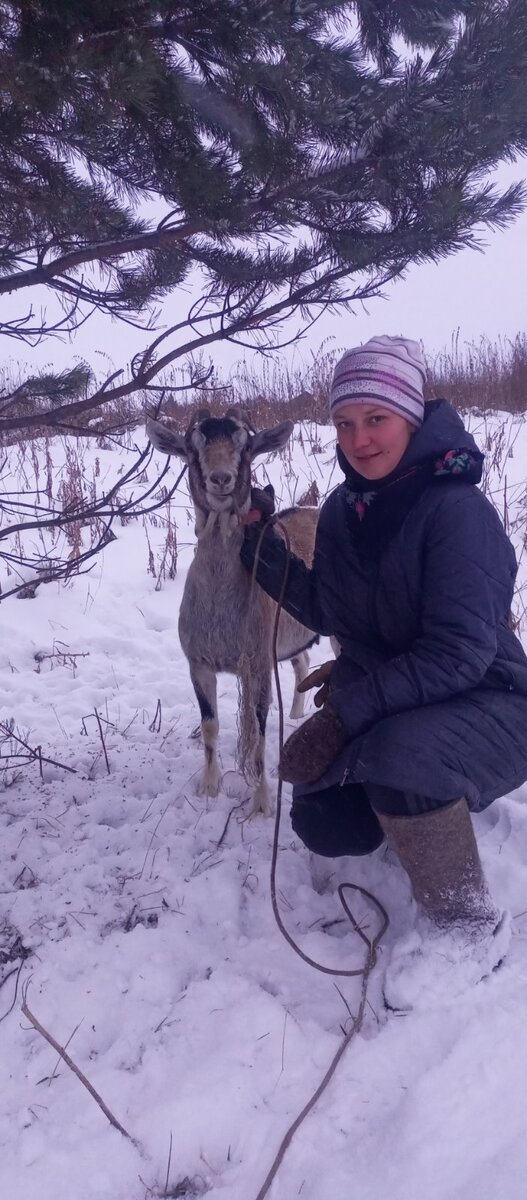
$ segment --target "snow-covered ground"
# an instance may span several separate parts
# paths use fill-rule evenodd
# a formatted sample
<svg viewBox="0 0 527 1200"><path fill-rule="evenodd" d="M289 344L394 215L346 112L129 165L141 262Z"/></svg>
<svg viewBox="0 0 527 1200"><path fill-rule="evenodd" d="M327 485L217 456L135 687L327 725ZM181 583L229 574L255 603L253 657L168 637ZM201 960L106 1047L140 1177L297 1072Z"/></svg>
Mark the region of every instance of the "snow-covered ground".
<svg viewBox="0 0 527 1200"><path fill-rule="evenodd" d="M269 881L272 820L244 818L248 787L235 768L237 685L225 676L219 685L223 787L217 800L205 802L193 793L203 751L193 734L198 717L177 635L178 608L194 537L184 488L174 502L179 548L177 576L158 587L147 567L161 565L167 530L158 517L127 523L88 575L40 588L34 599L9 599L2 605L1 720L48 758L75 770L36 762L17 771L3 758L1 802L0 914L31 953L0 989L0 1196L16 1200L140 1200L151 1195L216 1200L255 1200L283 1136L321 1079L359 1003L360 980L334 979L308 968L283 940L272 917ZM513 946L502 969L463 1000L427 1015L387 1016L380 999L384 965L393 939L416 918L405 875L385 848L364 860L313 860L291 833L285 804L278 863L278 896L284 923L307 955L344 970L361 965L364 947L342 916L335 889L342 879L362 884L380 898L391 919L370 984L366 1018L324 1095L293 1140L269 1194L276 1200L525 1200L527 1171L526 1073L527 1069L527 787L475 818L482 856L495 896L513 913ZM490 489L502 514L506 509L519 550L523 543L523 481L527 472L527 433L521 419L472 419L481 439L490 436ZM296 427L292 451L267 466L284 506L316 480L322 496L337 480L330 431ZM86 1089L20 1011L23 991L30 1011L68 1052L133 1140L114 1129ZM101 484L119 469L119 449L84 448L85 464ZM277 706L270 714L268 748L270 771L277 758ZM53 472L63 471L64 443L52 446ZM287 709L293 675L287 664L280 671ZM312 661L329 658L327 645L320 645ZM26 490L33 486L26 456Z"/></svg>

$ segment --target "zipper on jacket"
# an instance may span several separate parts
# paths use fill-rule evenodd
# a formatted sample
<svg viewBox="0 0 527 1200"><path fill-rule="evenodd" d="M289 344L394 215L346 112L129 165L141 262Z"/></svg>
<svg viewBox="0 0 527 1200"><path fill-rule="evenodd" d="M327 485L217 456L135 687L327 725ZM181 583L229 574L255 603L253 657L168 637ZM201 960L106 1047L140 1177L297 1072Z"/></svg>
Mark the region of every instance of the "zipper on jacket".
<svg viewBox="0 0 527 1200"><path fill-rule="evenodd" d="M368 590L367 611L368 618L371 630L376 635L378 642L386 643L382 633L378 627L375 608L375 595L380 577L380 571L379 564L376 564L372 577L369 582ZM380 686L375 676L375 671L372 672L373 679L372 680L380 707L382 716L386 717L388 713L386 702Z"/></svg>
<svg viewBox="0 0 527 1200"><path fill-rule="evenodd" d="M377 564L368 584L368 591L367 612L368 618L372 631L375 631L376 623L376 616L374 598L374 591L378 583L379 577L379 569Z"/></svg>

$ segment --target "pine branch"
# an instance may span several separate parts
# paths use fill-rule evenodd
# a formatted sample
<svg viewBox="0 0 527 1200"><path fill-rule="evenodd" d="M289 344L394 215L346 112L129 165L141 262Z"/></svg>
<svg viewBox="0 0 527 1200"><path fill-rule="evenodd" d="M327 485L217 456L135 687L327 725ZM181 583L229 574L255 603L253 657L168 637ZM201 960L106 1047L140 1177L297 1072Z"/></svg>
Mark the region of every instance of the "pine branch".
<svg viewBox="0 0 527 1200"><path fill-rule="evenodd" d="M409 263L435 259L475 242L477 225L504 227L526 203L520 186L495 196L487 187L488 172L503 159L527 148L527 4L522 0L333 0L284 5L283 0L260 0L257 22L248 0L164 0L153 13L144 0L107 0L104 6L50 0L20 4L7 1L0 32L3 107L0 134L0 296L41 285L67 308L57 323L8 312L0 331L31 344L78 328L94 311L152 329L156 304L185 287L190 270L199 267L207 307L178 325L177 344L155 360L168 343L164 334L134 360L133 379L106 386L42 416L50 427L153 384L156 374L188 352L269 329L282 315L376 295L383 279L401 274ZM168 212L154 229L144 218L144 202L161 201ZM0 421L2 430L38 427L29 413L23 426Z"/></svg>
<svg viewBox="0 0 527 1200"><path fill-rule="evenodd" d="M65 422L82 413L91 412L105 404L113 402L144 388L151 380L174 362L218 341L232 340L235 336L256 326L263 328L266 323L285 311L289 313L304 305L328 305L330 288L348 275L347 267L339 267L326 272L323 278L312 280L291 290L275 302L263 307L255 304L253 311L228 321L224 319L225 313L216 314L220 327L209 334L199 335L188 340L163 356L126 383L110 389L105 384L86 399L45 412L12 418L0 419L0 437L3 432L49 426L56 429L62 429ZM345 304L371 297L404 268L405 263L387 271L372 284L359 285L340 302ZM332 304L340 303L337 295L330 299ZM183 323L186 328L192 328L191 320Z"/></svg>

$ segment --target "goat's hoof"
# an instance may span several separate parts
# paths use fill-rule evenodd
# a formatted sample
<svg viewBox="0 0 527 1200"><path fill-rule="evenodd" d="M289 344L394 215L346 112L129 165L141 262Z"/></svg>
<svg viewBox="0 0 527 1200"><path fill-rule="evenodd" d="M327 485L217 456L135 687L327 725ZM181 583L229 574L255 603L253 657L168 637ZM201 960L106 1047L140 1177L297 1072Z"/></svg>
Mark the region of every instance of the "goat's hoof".
<svg viewBox="0 0 527 1200"><path fill-rule="evenodd" d="M245 820L250 821L261 816L265 818L272 817L274 812L269 807L264 808L259 804L251 803L246 812Z"/></svg>
<svg viewBox="0 0 527 1200"><path fill-rule="evenodd" d="M247 810L247 820L257 816L272 817L274 814L274 805L272 799L267 795L262 796L256 793L251 800Z"/></svg>
<svg viewBox="0 0 527 1200"><path fill-rule="evenodd" d="M197 796L205 798L216 798L219 793L221 780L219 776L217 777L202 777L198 782L196 786L195 793Z"/></svg>

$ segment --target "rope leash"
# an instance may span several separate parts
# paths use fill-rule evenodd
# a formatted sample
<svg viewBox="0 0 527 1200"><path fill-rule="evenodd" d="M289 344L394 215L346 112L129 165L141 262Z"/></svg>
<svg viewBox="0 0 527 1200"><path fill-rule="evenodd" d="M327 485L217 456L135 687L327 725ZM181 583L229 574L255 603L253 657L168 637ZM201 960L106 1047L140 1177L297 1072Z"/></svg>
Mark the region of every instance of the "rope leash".
<svg viewBox="0 0 527 1200"><path fill-rule="evenodd" d="M276 879L282 805L282 781L279 777L277 788L275 820L270 875L271 902L276 924L283 937L297 955L312 968L327 975L342 977L363 977L358 1011L351 1028L344 1036L318 1087L289 1127L283 1138L269 1171L255 1199L264 1200L278 1171L295 1134L323 1094L335 1074L338 1065L352 1040L362 1027L366 1005L369 979L376 962L377 948L389 924L387 912L379 900L365 888L351 883L341 883L338 888L338 895L342 906L355 931L366 945L367 951L364 967L354 969L341 969L324 966L304 953L286 929L279 910L276 892ZM281 754L284 743L284 714L277 655L278 628L289 571L291 552L289 535L283 523L275 519L273 523L278 526L285 541L287 554L284 574L275 614L272 639L273 672L276 690L279 716L279 749ZM357 892L372 904L381 920L380 928L373 939L368 938L356 920L346 899L345 890ZM252 570L249 606L256 581L256 573L262 541L269 521L262 527L256 547L255 560Z"/></svg>

